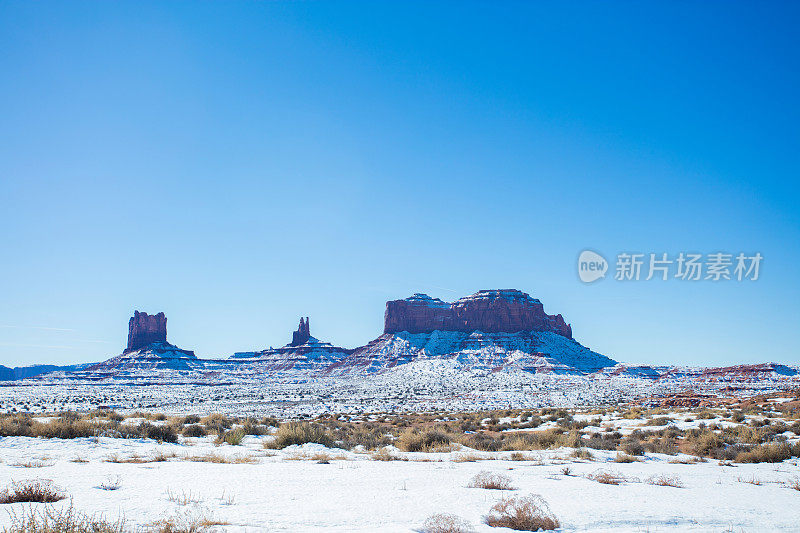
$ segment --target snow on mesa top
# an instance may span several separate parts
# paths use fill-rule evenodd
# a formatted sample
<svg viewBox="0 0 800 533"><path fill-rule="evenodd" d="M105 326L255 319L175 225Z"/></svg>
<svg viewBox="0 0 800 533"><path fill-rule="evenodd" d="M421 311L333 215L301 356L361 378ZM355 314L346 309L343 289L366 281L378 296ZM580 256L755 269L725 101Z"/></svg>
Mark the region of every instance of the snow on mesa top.
<svg viewBox="0 0 800 533"><path fill-rule="evenodd" d="M478 331L486 333L514 333L523 331L551 332L572 339L572 330L560 314L552 315L545 313L541 301L521 291L514 289L483 290L450 303L418 293L409 298L387 302L386 308L384 333L396 333L404 331L411 333L430 333L434 331L452 331L467 332Z"/></svg>

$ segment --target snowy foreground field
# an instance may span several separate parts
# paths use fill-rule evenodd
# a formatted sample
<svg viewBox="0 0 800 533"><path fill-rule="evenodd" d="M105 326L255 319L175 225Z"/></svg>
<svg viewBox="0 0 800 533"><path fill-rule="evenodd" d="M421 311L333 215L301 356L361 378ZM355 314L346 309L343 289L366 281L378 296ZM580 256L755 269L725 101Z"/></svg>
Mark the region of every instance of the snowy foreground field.
<svg viewBox="0 0 800 533"><path fill-rule="evenodd" d="M115 439L78 439L70 442L7 438L1 442L4 461L0 468L2 482L37 477L51 479L71 496L75 507L89 513L103 513L109 518L124 516L129 526L151 525L166 517L204 518L229 524L218 528L228 531L419 531L428 516L446 511L470 521L476 531L502 531L485 525L482 518L495 501L508 494L542 494L566 531L667 531L734 531L797 530L800 519L800 493L784 485L799 473L795 462L722 466L717 463L671 464L675 457L649 454L642 462L619 464L611 462L614 452L594 452L594 461L565 460L572 450L562 449L534 452L529 461L511 461L508 453L484 454L487 460L458 462L459 452L405 454L410 461L375 461L368 455L332 450L313 444L289 447L273 455L265 453L258 438L246 438L243 446L215 446L207 442L173 445ZM507 491L466 487L481 470L507 475L517 490ZM256 464L221 464L192 462L185 459L206 454L258 457ZM151 457L157 454L178 455L169 461L138 464L108 463L109 456L133 456ZM618 485L601 484L585 477L604 469L627 479ZM682 488L647 484L652 476L679 479ZM332 456L326 465L312 458L323 452ZM29 468L14 466L34 462L46 465ZM2 516L2 524L9 525L9 517ZM12 504L14 511L27 504ZM118 484L118 490L101 489ZM78 456L87 463L72 462ZM68 499L54 505L69 505Z"/></svg>
<svg viewBox="0 0 800 533"><path fill-rule="evenodd" d="M71 506L78 513L117 523L117 531L442 531L430 517L443 513L457 516L461 527L450 531L511 531L487 524L493 506L503 499L539 495L550 507L542 512L558 520L560 531L797 531L800 527L800 441L795 398L763 398L758 402L716 409L598 410L581 412L557 410L407 415L368 415L288 422L233 419L223 416L175 418L145 413L122 415L111 412L54 416L4 415L0 423L0 455L0 499L25 499L24 488L53 493L62 499L53 503L0 503L0 527L19 531L24 515L58 514Z"/></svg>

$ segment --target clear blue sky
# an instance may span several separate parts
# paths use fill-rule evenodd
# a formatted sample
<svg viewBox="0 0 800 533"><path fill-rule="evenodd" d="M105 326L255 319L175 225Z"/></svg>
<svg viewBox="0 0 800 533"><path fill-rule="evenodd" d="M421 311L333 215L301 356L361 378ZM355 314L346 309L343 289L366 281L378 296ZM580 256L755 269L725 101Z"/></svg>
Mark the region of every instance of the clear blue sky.
<svg viewBox="0 0 800 533"><path fill-rule="evenodd" d="M799 5L795 2L379 3L4 2L0 4L0 365L99 361L122 351L132 310L167 313L170 341L206 357L287 343L300 315L309 315L314 336L352 348L381 333L385 301L421 292L449 300L486 288L519 288L543 300L547 312L564 314L579 342L621 361L702 365L770 361L800 364L800 133ZM584 247L604 252L762 252L761 279L755 282L599 282L586 286L577 279L575 260Z"/></svg>

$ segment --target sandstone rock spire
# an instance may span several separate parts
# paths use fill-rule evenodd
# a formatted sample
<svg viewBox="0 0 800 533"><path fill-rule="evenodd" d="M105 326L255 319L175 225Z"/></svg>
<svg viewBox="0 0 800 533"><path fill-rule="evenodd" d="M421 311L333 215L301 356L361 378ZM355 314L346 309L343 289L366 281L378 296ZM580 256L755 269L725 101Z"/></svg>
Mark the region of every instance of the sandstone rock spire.
<svg viewBox="0 0 800 533"><path fill-rule="evenodd" d="M292 342L289 344L292 346L296 346L304 344L309 340L310 336L310 330L309 319L307 316L304 320L301 316L299 326L297 331L293 332Z"/></svg>

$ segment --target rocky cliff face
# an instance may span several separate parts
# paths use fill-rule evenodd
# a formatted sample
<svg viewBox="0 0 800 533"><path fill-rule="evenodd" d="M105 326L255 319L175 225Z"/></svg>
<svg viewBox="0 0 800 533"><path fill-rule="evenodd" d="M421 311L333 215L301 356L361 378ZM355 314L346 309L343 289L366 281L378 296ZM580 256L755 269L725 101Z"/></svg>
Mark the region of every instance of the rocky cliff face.
<svg viewBox="0 0 800 533"><path fill-rule="evenodd" d="M304 321L303 317L301 317L298 329L293 332L292 343L291 341L290 346L297 346L305 344L309 340L310 336L310 329L309 320L307 316Z"/></svg>
<svg viewBox="0 0 800 533"><path fill-rule="evenodd" d="M166 324L167 320L165 314L161 312L155 315L151 315L137 310L129 321L129 329L127 346L123 353L128 353L139 349L152 343L157 342L166 343Z"/></svg>
<svg viewBox="0 0 800 533"><path fill-rule="evenodd" d="M549 315L545 313L541 302L525 293L514 289L504 290L482 290L475 294L450 303L421 294L416 294L409 298L387 302L384 333L394 333L405 331L412 333L430 333L436 330L466 332L478 331L486 333L514 333L522 331L552 332L570 339L572 338L571 326L566 323L561 315Z"/></svg>

